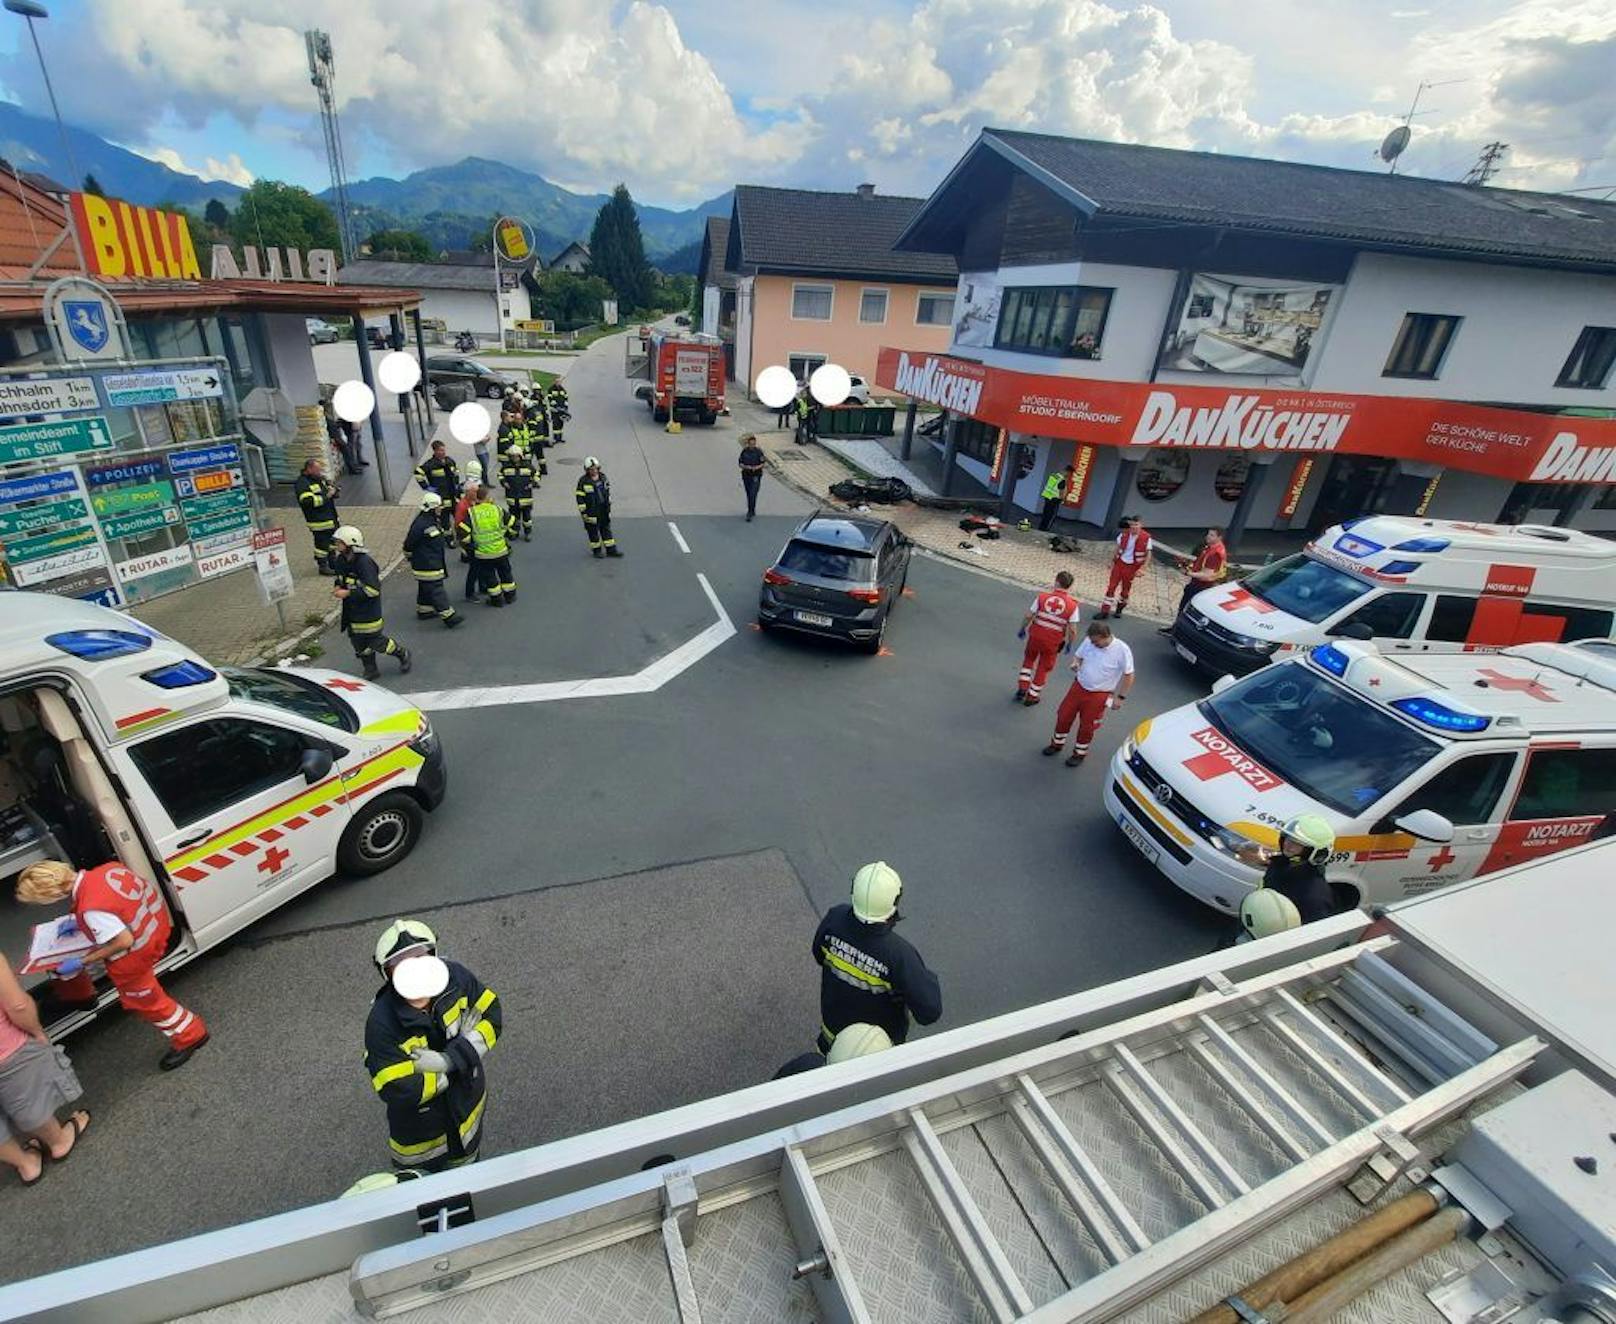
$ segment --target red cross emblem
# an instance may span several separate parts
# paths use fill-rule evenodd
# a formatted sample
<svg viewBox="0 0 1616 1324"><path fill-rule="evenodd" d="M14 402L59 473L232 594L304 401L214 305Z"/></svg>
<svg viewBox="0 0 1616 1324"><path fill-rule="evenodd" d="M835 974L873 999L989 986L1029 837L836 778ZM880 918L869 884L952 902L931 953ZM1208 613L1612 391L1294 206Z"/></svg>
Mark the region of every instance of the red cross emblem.
<svg viewBox="0 0 1616 1324"><path fill-rule="evenodd" d="M1241 587L1236 589L1220 604L1221 610L1232 611L1240 607L1248 607L1260 614L1266 614L1277 609L1245 588Z"/></svg>
<svg viewBox="0 0 1616 1324"><path fill-rule="evenodd" d="M325 682L326 686L335 690L358 691L363 688L363 683L345 678L335 678Z"/></svg>
<svg viewBox="0 0 1616 1324"><path fill-rule="evenodd" d="M1381 678L1377 677L1370 677L1367 683L1370 687L1379 687L1381 683Z"/></svg>
<svg viewBox="0 0 1616 1324"><path fill-rule="evenodd" d="M1446 843L1439 851L1428 858L1428 870L1433 874L1445 868L1459 858Z"/></svg>
<svg viewBox="0 0 1616 1324"><path fill-rule="evenodd" d="M265 853L263 859L257 867L258 871L268 874L278 873L290 856L290 852L276 846L271 846Z"/></svg>
<svg viewBox="0 0 1616 1324"><path fill-rule="evenodd" d="M1508 676L1493 669L1478 669L1478 675L1488 681L1493 688L1505 691L1521 692L1541 701L1553 703L1559 702L1550 689L1536 678L1528 679Z"/></svg>

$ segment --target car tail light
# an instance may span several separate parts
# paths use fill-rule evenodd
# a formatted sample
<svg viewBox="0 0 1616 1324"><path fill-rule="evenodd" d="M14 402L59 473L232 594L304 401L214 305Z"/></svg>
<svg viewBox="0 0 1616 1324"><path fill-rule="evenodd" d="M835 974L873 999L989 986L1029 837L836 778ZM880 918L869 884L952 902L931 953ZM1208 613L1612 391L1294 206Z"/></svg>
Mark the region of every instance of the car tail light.
<svg viewBox="0 0 1616 1324"><path fill-rule="evenodd" d="M789 576L772 567L763 573L763 584L778 586L791 584L793 582Z"/></svg>
<svg viewBox="0 0 1616 1324"><path fill-rule="evenodd" d="M875 605L880 603L882 595L880 590L869 588L854 588L846 590L847 596L864 603Z"/></svg>

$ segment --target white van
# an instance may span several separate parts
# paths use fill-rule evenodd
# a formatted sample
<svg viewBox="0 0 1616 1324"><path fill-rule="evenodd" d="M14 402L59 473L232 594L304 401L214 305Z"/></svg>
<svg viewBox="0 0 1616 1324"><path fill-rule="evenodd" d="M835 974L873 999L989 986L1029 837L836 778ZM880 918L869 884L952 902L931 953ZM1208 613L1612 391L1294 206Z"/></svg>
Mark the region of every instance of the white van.
<svg viewBox="0 0 1616 1324"><path fill-rule="evenodd" d="M172 915L174 936L158 970L180 966L337 871L374 874L406 856L447 788L442 751L426 716L384 688L332 670L216 668L132 617L80 601L38 593L0 592L0 939L14 966L23 963L31 927L49 917L39 908L21 906L14 898L14 876L35 860L58 858L89 868L115 858L159 884ZM116 999L108 985L94 1008L73 1010L53 1026L53 1033L78 1027Z"/></svg>
<svg viewBox="0 0 1616 1324"><path fill-rule="evenodd" d="M1328 529L1301 552L1265 566L1241 581L1216 586L1197 594L1173 626L1173 643L1181 656L1213 675L1245 675L1272 660L1338 638L1373 641L1385 652L1485 651L1530 642L1560 642L1613 637L1616 543L1579 531L1543 526L1477 524L1399 516L1371 516Z"/></svg>
<svg viewBox="0 0 1616 1324"><path fill-rule="evenodd" d="M1224 678L1208 698L1141 722L1114 757L1103 799L1110 814L1137 849L1181 889L1222 911L1233 912L1261 875L1234 855L1250 843L1274 847L1283 823L1302 813L1320 813L1337 832L1336 848L1325 871L1343 905L1388 902L1484 874L1602 836L1616 826L1616 656L1603 646L1528 644L1488 655L1444 654L1392 659L1369 644L1343 641L1324 645L1239 680Z"/></svg>

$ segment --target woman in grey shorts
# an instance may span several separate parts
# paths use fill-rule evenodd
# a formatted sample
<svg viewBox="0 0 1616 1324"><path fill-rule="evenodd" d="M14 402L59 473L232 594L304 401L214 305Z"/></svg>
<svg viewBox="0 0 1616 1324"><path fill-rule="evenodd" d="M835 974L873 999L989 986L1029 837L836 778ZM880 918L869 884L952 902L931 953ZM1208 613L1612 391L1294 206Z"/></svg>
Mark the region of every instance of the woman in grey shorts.
<svg viewBox="0 0 1616 1324"><path fill-rule="evenodd" d="M74 1111L65 1126L57 1120L57 1111L79 1098L83 1091L63 1051L49 1044L33 1001L23 989L4 957L0 954L0 1159L15 1169L23 1185L33 1185L42 1178L47 1156L57 1163L68 1158L91 1118L86 1110Z"/></svg>

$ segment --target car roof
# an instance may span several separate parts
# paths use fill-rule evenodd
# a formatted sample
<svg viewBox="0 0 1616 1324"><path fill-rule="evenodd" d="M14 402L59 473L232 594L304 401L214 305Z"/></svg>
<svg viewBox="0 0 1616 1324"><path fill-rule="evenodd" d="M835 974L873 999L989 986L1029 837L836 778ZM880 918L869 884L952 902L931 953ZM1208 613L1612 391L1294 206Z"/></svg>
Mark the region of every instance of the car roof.
<svg viewBox="0 0 1616 1324"><path fill-rule="evenodd" d="M851 515L827 515L816 513L803 522L792 536L796 539L824 546L850 550L867 551L873 548L889 525L889 521L856 517Z"/></svg>

